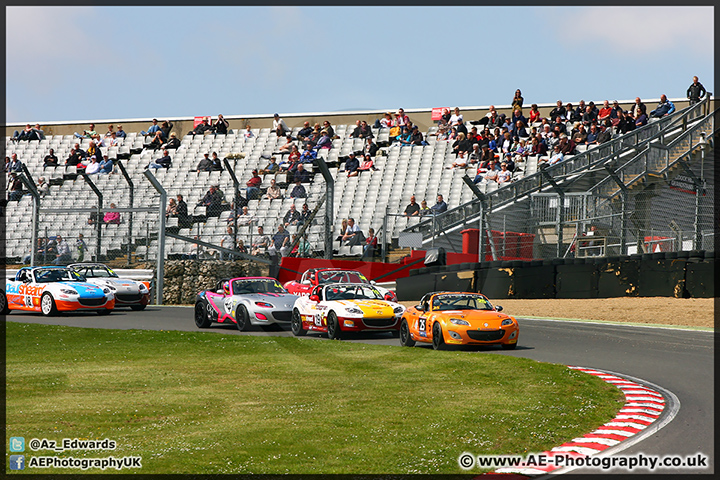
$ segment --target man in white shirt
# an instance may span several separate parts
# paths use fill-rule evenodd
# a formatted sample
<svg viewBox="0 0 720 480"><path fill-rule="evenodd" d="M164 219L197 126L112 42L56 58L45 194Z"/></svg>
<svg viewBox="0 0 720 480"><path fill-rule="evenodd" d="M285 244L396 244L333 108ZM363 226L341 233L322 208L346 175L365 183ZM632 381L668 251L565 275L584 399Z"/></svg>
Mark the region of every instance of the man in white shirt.
<svg viewBox="0 0 720 480"><path fill-rule="evenodd" d="M342 242L346 245L351 246L362 244L360 243L364 241L364 236L359 226L355 222L353 218L348 218L348 225L345 233L342 238Z"/></svg>
<svg viewBox="0 0 720 480"><path fill-rule="evenodd" d="M280 118L278 113L274 113L273 128L278 137L285 136L291 131L284 121L284 120Z"/></svg>
<svg viewBox="0 0 720 480"><path fill-rule="evenodd" d="M98 174L100 169L100 165L97 161L97 159L95 155L94 155L90 157L90 162L85 169L85 173L89 175L94 174Z"/></svg>

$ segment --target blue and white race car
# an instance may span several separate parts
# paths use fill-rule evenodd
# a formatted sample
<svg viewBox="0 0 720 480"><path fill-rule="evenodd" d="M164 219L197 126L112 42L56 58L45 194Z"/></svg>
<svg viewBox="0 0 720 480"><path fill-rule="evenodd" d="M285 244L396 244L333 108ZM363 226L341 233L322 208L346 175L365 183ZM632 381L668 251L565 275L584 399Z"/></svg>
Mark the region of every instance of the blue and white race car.
<svg viewBox="0 0 720 480"><path fill-rule="evenodd" d="M112 269L101 263L78 263L67 266L84 277L86 281L102 287L108 287L114 291L115 298L116 302L115 307L129 306L133 310L143 310L148 305L150 298L149 282L129 279L119 277Z"/></svg>
<svg viewBox="0 0 720 480"><path fill-rule="evenodd" d="M66 311L94 311L101 315L110 314L115 306L115 297L112 289L108 287L102 287L86 282L84 277L71 269L64 267L47 266L45 267L25 267L18 270L14 278L7 278L4 292L0 298L0 310L2 314L7 314L14 310L40 312L44 315L49 316Z"/></svg>

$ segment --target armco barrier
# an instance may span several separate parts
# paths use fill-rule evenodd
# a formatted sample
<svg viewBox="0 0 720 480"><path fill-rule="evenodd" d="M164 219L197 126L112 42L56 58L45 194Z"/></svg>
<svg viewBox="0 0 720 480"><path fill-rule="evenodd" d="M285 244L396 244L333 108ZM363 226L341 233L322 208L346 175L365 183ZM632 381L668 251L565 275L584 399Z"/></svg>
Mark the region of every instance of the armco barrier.
<svg viewBox="0 0 720 480"><path fill-rule="evenodd" d="M652 296L710 298L714 297L714 252L658 252L649 254L620 257L594 257L579 259L558 259L526 262L518 261L499 261L441 267L422 268L411 272L410 277L397 279L397 293L400 300L418 300L427 292L440 290L461 291L478 291L493 299L518 298L606 298L630 296Z"/></svg>

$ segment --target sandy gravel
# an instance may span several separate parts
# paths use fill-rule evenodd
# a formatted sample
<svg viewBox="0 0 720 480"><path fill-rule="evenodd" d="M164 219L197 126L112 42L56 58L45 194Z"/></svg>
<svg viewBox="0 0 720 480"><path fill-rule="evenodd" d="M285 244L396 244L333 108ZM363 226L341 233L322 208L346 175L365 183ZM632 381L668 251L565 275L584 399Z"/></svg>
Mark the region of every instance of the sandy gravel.
<svg viewBox="0 0 720 480"><path fill-rule="evenodd" d="M518 317L531 317L577 319L687 326L714 328L714 299L683 299L660 297L628 297L626 298L589 299L543 299L523 300L515 299L493 300L493 304L502 305L505 313ZM413 305L418 302L400 302L407 306Z"/></svg>

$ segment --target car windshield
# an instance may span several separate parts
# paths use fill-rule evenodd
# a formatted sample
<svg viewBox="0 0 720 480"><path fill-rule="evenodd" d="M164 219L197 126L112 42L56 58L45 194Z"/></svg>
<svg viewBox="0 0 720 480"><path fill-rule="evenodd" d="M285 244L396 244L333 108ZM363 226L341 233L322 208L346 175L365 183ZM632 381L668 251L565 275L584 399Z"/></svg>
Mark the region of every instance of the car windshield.
<svg viewBox="0 0 720 480"><path fill-rule="evenodd" d="M335 285L325 288L325 298L330 301L335 300L370 299L383 299L383 297L377 289L371 285Z"/></svg>
<svg viewBox="0 0 720 480"><path fill-rule="evenodd" d="M323 271L318 273L318 284L343 283L370 283L362 273L354 271Z"/></svg>
<svg viewBox="0 0 720 480"><path fill-rule="evenodd" d="M80 274L87 278L118 278L117 274L112 270L106 267L102 266L94 266L90 267L74 267L75 271Z"/></svg>
<svg viewBox="0 0 720 480"><path fill-rule="evenodd" d="M437 295L433 298L432 305L433 310L437 310L441 311L448 310L493 310L493 308L489 301L484 297L480 295L464 295L451 294L447 295Z"/></svg>
<svg viewBox="0 0 720 480"><path fill-rule="evenodd" d="M85 277L67 268L49 268L45 269L39 269L35 271L35 279L37 283L47 283L65 281L85 281Z"/></svg>
<svg viewBox="0 0 720 480"><path fill-rule="evenodd" d="M238 280L234 280L232 284L234 294L266 293L288 293L280 284L277 280L271 279L240 279Z"/></svg>

